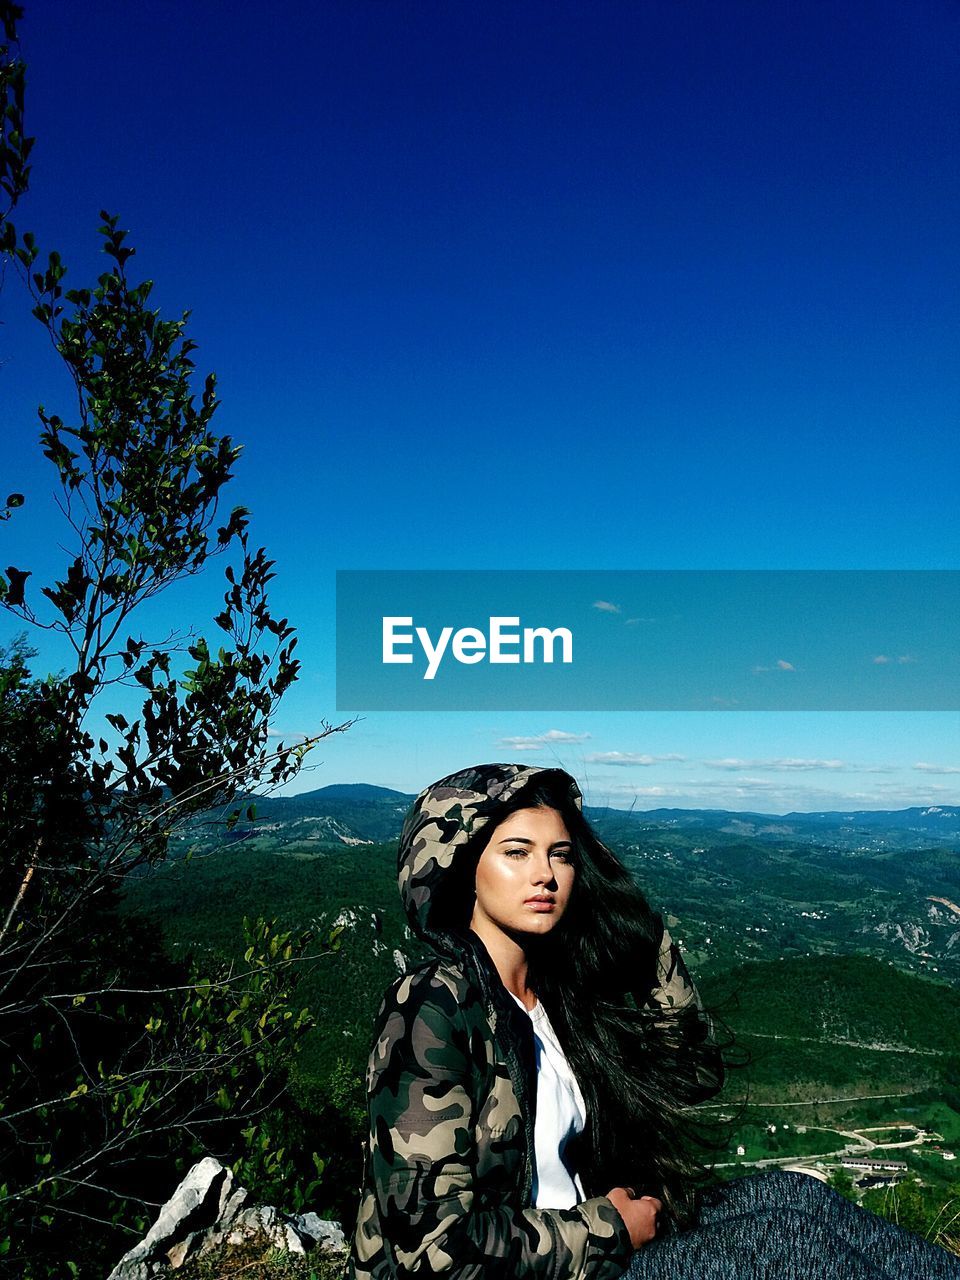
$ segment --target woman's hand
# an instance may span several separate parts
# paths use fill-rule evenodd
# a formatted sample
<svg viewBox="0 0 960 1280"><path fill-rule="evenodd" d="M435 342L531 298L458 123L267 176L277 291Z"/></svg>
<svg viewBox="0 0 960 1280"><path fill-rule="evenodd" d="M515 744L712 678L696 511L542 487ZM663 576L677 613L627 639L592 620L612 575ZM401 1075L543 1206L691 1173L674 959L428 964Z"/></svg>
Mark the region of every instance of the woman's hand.
<svg viewBox="0 0 960 1280"><path fill-rule="evenodd" d="M628 1228L632 1245L636 1250L654 1238L657 1231L657 1216L663 1210L662 1202L655 1197L647 1195L637 1197L633 1187L616 1187L606 1194L617 1209Z"/></svg>

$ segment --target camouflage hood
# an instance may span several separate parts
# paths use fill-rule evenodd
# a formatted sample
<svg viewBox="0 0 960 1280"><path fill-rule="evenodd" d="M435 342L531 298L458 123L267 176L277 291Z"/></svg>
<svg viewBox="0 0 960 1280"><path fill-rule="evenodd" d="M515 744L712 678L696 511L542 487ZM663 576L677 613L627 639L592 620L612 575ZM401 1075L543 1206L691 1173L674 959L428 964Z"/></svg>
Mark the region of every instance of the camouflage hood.
<svg viewBox="0 0 960 1280"><path fill-rule="evenodd" d="M455 859L462 858L465 847L486 825L498 823L506 805L525 787L537 778L564 782L576 807L582 807L581 793L573 777L561 770L510 764L485 764L463 769L437 782L419 794L404 822L398 853L398 884L404 907L413 931L439 949L448 950L449 937L429 916L445 885L449 885Z"/></svg>

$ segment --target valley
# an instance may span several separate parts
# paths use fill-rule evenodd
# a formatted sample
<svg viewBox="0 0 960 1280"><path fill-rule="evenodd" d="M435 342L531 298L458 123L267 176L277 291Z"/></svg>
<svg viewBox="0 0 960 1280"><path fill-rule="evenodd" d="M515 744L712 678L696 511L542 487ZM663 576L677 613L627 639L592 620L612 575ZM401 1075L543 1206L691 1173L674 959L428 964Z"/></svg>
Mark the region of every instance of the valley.
<svg viewBox="0 0 960 1280"><path fill-rule="evenodd" d="M960 1149L960 862L960 810L877 815L790 815L786 818L675 811L655 815L605 810L588 812L601 837L622 856L677 939L708 1007L735 1039L737 1065L710 1117L725 1126L716 1165L723 1177L769 1166L803 1166L825 1178L844 1170L867 1189L918 1177L929 1188L949 1185ZM203 823L180 835L170 862L128 888L127 909L159 927L171 956L236 955L243 917L274 917L286 928L340 929L339 949L299 977L296 996L318 1019L292 1068L295 1090L310 1106L331 1095L331 1079L362 1109L362 1084L372 1021L382 990L421 952L402 915L395 879L395 841L410 798L382 788L327 788L304 797L259 801L256 821L239 823L225 838ZM882 1170L868 1162L895 1159L895 1169Z"/></svg>

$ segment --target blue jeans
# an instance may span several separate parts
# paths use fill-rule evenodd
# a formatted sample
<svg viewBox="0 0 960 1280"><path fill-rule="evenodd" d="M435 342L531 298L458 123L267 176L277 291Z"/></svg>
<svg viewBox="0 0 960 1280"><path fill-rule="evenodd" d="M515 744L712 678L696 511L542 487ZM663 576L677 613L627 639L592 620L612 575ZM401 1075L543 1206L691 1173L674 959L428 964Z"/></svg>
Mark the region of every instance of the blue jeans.
<svg viewBox="0 0 960 1280"><path fill-rule="evenodd" d="M697 1226L689 1230L666 1234L636 1251L623 1280L931 1280L960 1280L960 1258L849 1202L815 1178L800 1173L774 1172L738 1179L707 1192Z"/></svg>

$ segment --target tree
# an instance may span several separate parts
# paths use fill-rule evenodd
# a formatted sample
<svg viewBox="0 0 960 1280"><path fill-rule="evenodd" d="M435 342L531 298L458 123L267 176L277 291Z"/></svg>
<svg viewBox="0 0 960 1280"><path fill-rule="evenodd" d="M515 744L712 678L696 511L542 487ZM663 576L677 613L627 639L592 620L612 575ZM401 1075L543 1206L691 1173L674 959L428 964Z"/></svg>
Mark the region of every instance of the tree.
<svg viewBox="0 0 960 1280"><path fill-rule="evenodd" d="M152 1169L168 1176L172 1154L203 1150L211 1131L263 1112L276 1100L284 1063L309 1020L291 1006L289 973L306 959L327 954L336 941L296 937L262 921L248 923L243 965L217 964L206 974L178 972L164 959L154 937L124 937L116 907L123 882L166 858L172 835L211 810L252 813L253 791L287 782L319 739L349 727L324 723L309 740L273 746L269 728L278 703L298 675L293 627L269 609L273 562L248 543L248 512L242 506L219 518L220 498L241 450L211 428L218 402L212 373L198 389L186 316L167 320L149 306L151 282L131 283L126 234L106 212L100 228L109 265L91 288L64 289L65 267L55 251L42 264L34 236L17 232L8 215L26 188L29 141L22 137L24 67L12 51L19 9L6 3L0 13L8 43L0 55L0 103L3 107L0 185L7 198L0 249L23 278L36 316L73 379L77 404L67 419L40 407L41 446L60 480L59 505L73 544L61 577L37 591L30 570L10 565L0 581L0 603L20 624L55 635L72 656L66 671L42 680L31 677L25 640L0 656L0 762L4 767L0 860L0 1255L26 1276L79 1274L98 1231L128 1217L131 1198L146 1213L153 1201ZM204 570L209 560L235 552L216 626L227 639L217 647L191 630L144 638L139 621L157 598ZM87 1233L79 1253L63 1254L63 1224L69 1220ZM7 500L7 517L24 503L16 493Z"/></svg>
<svg viewBox="0 0 960 1280"><path fill-rule="evenodd" d="M924 1186L911 1178L887 1187L874 1189L864 1194L863 1206L883 1216L902 1227L932 1241L953 1252L957 1252L956 1225L959 1200L957 1187Z"/></svg>
<svg viewBox="0 0 960 1280"><path fill-rule="evenodd" d="M858 1203L857 1191L851 1173L841 1166L837 1166L829 1175L829 1184L832 1189L854 1203Z"/></svg>
<svg viewBox="0 0 960 1280"><path fill-rule="evenodd" d="M24 115L25 64L19 55L17 37L17 23L22 17L22 9L8 0L0 0L0 27L3 33L0 49L0 190L3 194L0 204L0 228L28 187L30 169L27 162L35 140L24 135Z"/></svg>
<svg viewBox="0 0 960 1280"><path fill-rule="evenodd" d="M147 306L152 283L129 284L125 267L132 253L115 218L103 214L104 251L114 263L93 289L63 290L64 267L54 251L44 269L34 270L39 251L29 232L11 249L34 299L33 314L45 325L77 388L78 417L73 427L40 407L42 449L57 469L62 492L60 505L78 544L62 578L39 592L53 608L46 619L37 613L28 586L30 572L10 565L0 583L0 602L23 621L65 637L74 656L73 670L47 687L73 768L81 773L96 857L70 871L78 892L95 893L109 881L164 853L173 820L230 801L253 782L282 783L294 774L307 748L303 744L270 748L270 716L298 673L293 627L270 613L267 594L273 563L247 545L247 510L237 506L212 537L221 492L240 450L209 427L218 404L213 374L206 378L198 406L192 389L194 343L184 336L187 317L167 321ZM243 556L239 569L228 566L224 607L214 620L232 644L214 653L206 639L174 632L152 643L126 632L137 609L237 543ZM85 729L96 699L109 687L125 686L146 690L141 717L130 723L122 712L104 715L121 743L119 747ZM51 840L37 829L15 905L17 913ZM176 659L185 652L193 668L176 671ZM325 724L313 743L333 729Z"/></svg>

